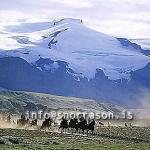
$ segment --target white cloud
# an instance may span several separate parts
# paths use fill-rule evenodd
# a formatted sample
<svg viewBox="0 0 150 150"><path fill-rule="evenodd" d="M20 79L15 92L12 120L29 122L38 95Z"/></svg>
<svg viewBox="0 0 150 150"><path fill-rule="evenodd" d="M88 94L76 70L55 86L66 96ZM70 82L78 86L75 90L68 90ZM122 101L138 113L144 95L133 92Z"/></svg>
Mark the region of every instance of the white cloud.
<svg viewBox="0 0 150 150"><path fill-rule="evenodd" d="M23 19L32 21L45 20L55 18L71 17L78 18L82 18L87 25L99 31L116 36L121 36L131 38L139 38L150 37L150 5L149 0L143 0L139 1L135 0L21 0L0 0L0 14L1 22L0 20L1 25L5 22L12 22L16 20L20 21Z"/></svg>
<svg viewBox="0 0 150 150"><path fill-rule="evenodd" d="M81 0L55 0L56 2L61 3L67 6L74 8L89 8L93 6L93 3L89 1Z"/></svg>

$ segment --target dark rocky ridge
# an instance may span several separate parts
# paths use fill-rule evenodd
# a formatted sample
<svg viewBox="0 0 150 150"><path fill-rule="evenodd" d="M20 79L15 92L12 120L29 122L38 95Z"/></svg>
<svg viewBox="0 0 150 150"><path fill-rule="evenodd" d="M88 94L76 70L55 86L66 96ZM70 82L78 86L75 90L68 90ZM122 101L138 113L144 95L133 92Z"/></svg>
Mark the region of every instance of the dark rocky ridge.
<svg viewBox="0 0 150 150"><path fill-rule="evenodd" d="M94 78L89 80L84 77L80 77L78 81L77 78L78 77L71 75L76 73L69 68L67 63L62 61L57 61L58 67L56 70L51 69L47 70L44 67L45 64L49 65L53 65L54 61L50 59L44 59L42 58L32 65L20 58L14 57L5 57L0 59L0 87L2 87L10 90L23 91L36 92L53 94L55 95L72 96L84 98L96 99L98 101L104 101L116 104L123 105L129 105L133 103L135 107L138 98L141 94L139 89L145 88L150 89L150 63L142 69L136 71L131 73L131 81L123 80L109 80L102 70L98 69L97 70Z"/></svg>

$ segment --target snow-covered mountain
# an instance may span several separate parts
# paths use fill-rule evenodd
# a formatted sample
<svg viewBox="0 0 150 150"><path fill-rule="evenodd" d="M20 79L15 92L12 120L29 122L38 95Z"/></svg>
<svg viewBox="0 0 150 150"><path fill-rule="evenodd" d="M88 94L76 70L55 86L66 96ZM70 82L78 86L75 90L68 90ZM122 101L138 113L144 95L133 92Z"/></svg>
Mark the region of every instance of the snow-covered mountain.
<svg viewBox="0 0 150 150"><path fill-rule="evenodd" d="M41 92L62 95L90 98L114 100L121 103L120 100L123 90L127 101L134 97L138 87L145 86L143 84L144 80L143 76L137 81L133 80L140 77L136 75L144 68L145 73L150 66L150 58L143 53L141 46L134 43L126 39L113 37L93 30L87 27L82 20L67 18L68 19L56 20L50 22L28 23L22 23L15 25L4 26L2 31L0 33L0 69L0 86L14 90L21 90ZM134 94L126 94L132 89L134 90ZM148 77L148 82L150 81Z"/></svg>
<svg viewBox="0 0 150 150"><path fill-rule="evenodd" d="M146 39L131 39L131 41L136 43L140 45L141 45L142 50L142 54L143 53L148 56L150 56L150 39L148 38Z"/></svg>
<svg viewBox="0 0 150 150"><path fill-rule="evenodd" d="M150 59L146 57L138 50L133 49L132 47L123 45L120 41L115 38L96 31L90 29L85 26L80 20L76 19L61 19L63 20L49 22L39 23L25 23L14 26L8 26L3 33L3 37L6 38L4 42L2 42L0 48L5 51L1 52L1 55L6 56L12 56L19 57L25 59L28 63L33 63L41 58L50 58L55 61L58 60L62 60L69 63L69 67L77 73L81 74L89 79L95 77L96 69L98 68L103 70L105 74L110 79L119 79L124 78L129 79L131 70L133 71L144 67L150 60ZM50 66L45 66L46 70L52 67ZM54 67L59 67L56 63Z"/></svg>
<svg viewBox="0 0 150 150"><path fill-rule="evenodd" d="M150 50L150 38L146 38L148 39L131 39L131 41L132 41L140 45L141 45L141 47L145 50Z"/></svg>

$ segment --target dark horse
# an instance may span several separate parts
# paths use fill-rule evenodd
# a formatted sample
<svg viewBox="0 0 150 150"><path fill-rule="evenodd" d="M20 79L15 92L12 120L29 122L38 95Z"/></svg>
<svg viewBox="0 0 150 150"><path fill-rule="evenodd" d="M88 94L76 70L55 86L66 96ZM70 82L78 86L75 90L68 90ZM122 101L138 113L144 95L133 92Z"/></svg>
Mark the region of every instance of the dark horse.
<svg viewBox="0 0 150 150"><path fill-rule="evenodd" d="M87 120L83 117L82 117L78 120L80 120L78 123L78 129L79 133L81 130L83 134L86 129L87 125Z"/></svg>
<svg viewBox="0 0 150 150"><path fill-rule="evenodd" d="M83 134L85 130L86 131L88 131L86 133L88 134L90 130L92 133L92 135L94 131L95 121L93 118L88 124L87 121L84 117L81 117L79 120L79 123L78 120L78 119L75 118L70 120L69 124L69 128L71 128L73 132L73 129L76 129L76 132L80 131L78 132L82 131Z"/></svg>
<svg viewBox="0 0 150 150"><path fill-rule="evenodd" d="M61 122L60 123L60 127L59 128L63 130L60 132L62 132L69 127L68 122L68 120L63 117Z"/></svg>
<svg viewBox="0 0 150 150"><path fill-rule="evenodd" d="M74 128L75 129L77 133L78 129L78 119L76 118L72 118L71 120L70 118L69 126L67 127L71 128L72 133Z"/></svg>
<svg viewBox="0 0 150 150"><path fill-rule="evenodd" d="M29 119L28 118L26 119L25 115L22 114L20 119L17 120L17 125L21 126L25 126L29 124Z"/></svg>
<svg viewBox="0 0 150 150"><path fill-rule="evenodd" d="M95 120L93 118L90 123L86 125L87 135L89 131L91 131L93 135L95 123Z"/></svg>
<svg viewBox="0 0 150 150"><path fill-rule="evenodd" d="M41 129L45 129L48 128L48 130L51 126L52 124L52 120L49 116L49 118L46 118L43 122L41 128Z"/></svg>

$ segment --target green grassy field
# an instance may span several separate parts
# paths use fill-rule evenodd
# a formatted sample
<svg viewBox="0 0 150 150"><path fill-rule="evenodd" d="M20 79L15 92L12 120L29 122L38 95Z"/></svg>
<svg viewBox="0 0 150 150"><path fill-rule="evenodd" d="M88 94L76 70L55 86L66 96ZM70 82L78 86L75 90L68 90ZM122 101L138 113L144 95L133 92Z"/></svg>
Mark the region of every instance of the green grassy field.
<svg viewBox="0 0 150 150"><path fill-rule="evenodd" d="M101 127L96 129L94 135L73 134L69 133L67 134L63 134L56 132L48 132L36 130L12 129L0 129L0 150L49 150L53 149L64 150L68 149L69 150L73 149L90 150L150 150L150 127L125 127ZM78 108L80 106L81 110L104 110L110 109L115 112L120 111L111 106L102 104L98 104L97 102L90 100L84 101L86 100L69 97L63 97L44 94L35 93L17 92L8 91L4 92L4 91L0 93L0 99L1 105L0 112L7 116L11 112L17 114L23 111L25 106L30 103L32 107L33 106L39 106L45 108L46 105L49 109L55 108L56 109L62 108L61 109L68 109L74 110L74 108ZM112 125L118 125L116 126L124 125L124 122L113 120ZM0 122L0 128L4 128L8 127L12 128L12 126L8 125L3 122ZM145 123L145 120L139 121ZM137 124L133 122L133 126ZM105 125L109 122L104 122Z"/></svg>
<svg viewBox="0 0 150 150"><path fill-rule="evenodd" d="M48 150L53 149L64 150L68 149L95 150L149 150L150 148L150 131L148 128L144 129L140 129L140 133L145 132L140 136L136 135L138 134L139 127L131 131L133 132L129 134L130 130L126 130L122 133L126 133L127 134L123 137L121 133L119 133L121 129L117 128L114 128L110 136L106 130L106 128L102 128L100 134L98 135L92 135L72 134L71 133L65 134L60 133L56 132L49 132L34 130L12 129L0 129L0 138L1 136L0 143L0 150ZM3 144L2 143L2 139L8 139L12 141L12 139L16 139L13 141L18 141L16 142L10 142ZM124 137L128 137L129 138L124 138ZM119 136L117 135L120 134Z"/></svg>

